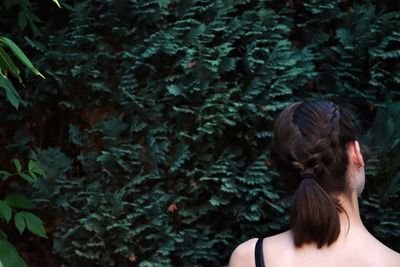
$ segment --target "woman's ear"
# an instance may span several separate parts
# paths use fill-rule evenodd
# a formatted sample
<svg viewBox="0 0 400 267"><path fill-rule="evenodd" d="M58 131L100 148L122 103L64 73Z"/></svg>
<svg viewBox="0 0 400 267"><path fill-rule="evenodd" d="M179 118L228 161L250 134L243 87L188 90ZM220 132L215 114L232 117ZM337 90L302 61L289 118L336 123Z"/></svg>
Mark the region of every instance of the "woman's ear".
<svg viewBox="0 0 400 267"><path fill-rule="evenodd" d="M351 186L355 191L356 192L358 197L361 197L365 184L365 173L363 156L362 156L360 148L358 141L352 141L349 145L348 149L349 165L352 166L350 171L353 175L350 175Z"/></svg>
<svg viewBox="0 0 400 267"><path fill-rule="evenodd" d="M364 163L363 157L361 153L360 147L358 141L354 141L350 143L348 147L348 153L350 162L352 162L356 167L360 168L364 167L365 164Z"/></svg>

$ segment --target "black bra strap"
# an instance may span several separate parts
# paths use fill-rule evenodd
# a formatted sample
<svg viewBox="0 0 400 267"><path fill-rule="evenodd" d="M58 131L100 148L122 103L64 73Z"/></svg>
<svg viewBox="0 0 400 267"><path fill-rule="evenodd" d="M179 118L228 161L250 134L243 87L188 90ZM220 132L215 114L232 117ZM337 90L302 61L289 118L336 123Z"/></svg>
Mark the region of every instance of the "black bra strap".
<svg viewBox="0 0 400 267"><path fill-rule="evenodd" d="M255 255L256 267L265 267L264 261L263 250L263 238L259 238L257 241L255 249Z"/></svg>

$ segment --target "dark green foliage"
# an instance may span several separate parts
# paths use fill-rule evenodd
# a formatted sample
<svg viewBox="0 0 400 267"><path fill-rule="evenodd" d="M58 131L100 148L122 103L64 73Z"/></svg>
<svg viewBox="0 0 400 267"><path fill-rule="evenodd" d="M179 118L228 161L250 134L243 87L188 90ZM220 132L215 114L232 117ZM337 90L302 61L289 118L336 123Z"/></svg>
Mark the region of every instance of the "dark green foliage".
<svg viewBox="0 0 400 267"><path fill-rule="evenodd" d="M391 243L393 248L399 250L400 224L399 196L400 190L400 156L398 152L400 148L400 104L387 103L384 108L379 109L374 122L368 133L365 137L365 142L370 144L371 149L373 152L368 162L368 167L366 170L368 187L366 189L369 197L363 201L362 213L366 220L370 222L371 231L376 234L379 239L384 240Z"/></svg>
<svg viewBox="0 0 400 267"><path fill-rule="evenodd" d="M56 225L51 235L55 251L65 266L125 266L131 261L140 266L219 266L227 264L231 251L242 241L260 235L270 235L288 228L288 211L291 193L284 191L274 170L269 162L269 148L273 118L286 105L300 99L328 97L357 111L365 130L370 128L377 109L381 109L365 142L373 144L385 143L369 161L367 188L361 205L366 225L381 241L399 251L399 157L395 158L399 143L398 124L399 96L397 88L400 80L398 43L400 20L398 6L380 1L364 1L360 3L333 1L206 1L196 0L174 1L144 1L78 1L71 4L73 11L53 9L55 18L43 22L41 39L27 38L35 63L48 79L31 83L35 85L20 91L29 108L18 115L1 117L1 123L9 129L16 119L26 123L18 125L20 131L1 130L2 140L14 140L10 152L27 153L33 147L33 158L39 162L47 175L32 194L43 207L42 212ZM0 104L3 112L10 107L5 102Z"/></svg>

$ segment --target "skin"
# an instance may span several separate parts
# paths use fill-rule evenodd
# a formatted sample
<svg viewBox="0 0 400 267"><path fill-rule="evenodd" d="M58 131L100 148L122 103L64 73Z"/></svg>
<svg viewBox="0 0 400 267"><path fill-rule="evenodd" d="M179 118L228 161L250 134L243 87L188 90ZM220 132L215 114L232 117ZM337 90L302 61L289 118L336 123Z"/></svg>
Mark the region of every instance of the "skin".
<svg viewBox="0 0 400 267"><path fill-rule="evenodd" d="M264 238L263 245L263 252L266 267L338 267L379 267L383 266L388 267L400 267L400 254L387 247L370 234L363 224L360 217L358 199L364 187L365 182L364 163L358 142L354 141L349 144L347 150L349 158L348 177L351 190L351 195L339 194L335 195L341 202L349 217L350 225L349 231L347 233L348 223L345 213L340 213L341 231L337 240L329 247L325 246L320 249L317 248L315 244L308 244L304 245L300 248L295 248L291 230L270 237ZM255 261L254 252L257 239L253 238L239 245L233 252L230 258L229 267L255 267Z"/></svg>

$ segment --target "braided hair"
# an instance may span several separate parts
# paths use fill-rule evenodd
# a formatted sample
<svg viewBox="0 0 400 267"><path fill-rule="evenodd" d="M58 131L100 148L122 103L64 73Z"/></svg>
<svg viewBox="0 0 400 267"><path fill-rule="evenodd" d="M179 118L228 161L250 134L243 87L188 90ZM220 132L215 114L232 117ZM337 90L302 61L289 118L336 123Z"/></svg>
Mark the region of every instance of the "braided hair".
<svg viewBox="0 0 400 267"><path fill-rule="evenodd" d="M289 106L279 114L275 122L271 154L274 164L288 185L294 185L296 189L291 214L291 223L295 245L300 248L303 244L315 242L319 248L325 245L329 246L338 238L340 231L339 212L345 212L338 200L333 197L337 193L343 193L350 194L351 190L347 177L348 158L347 153L347 144L358 139L360 128L350 110L341 109L334 103L330 101L304 101L295 103Z"/></svg>

